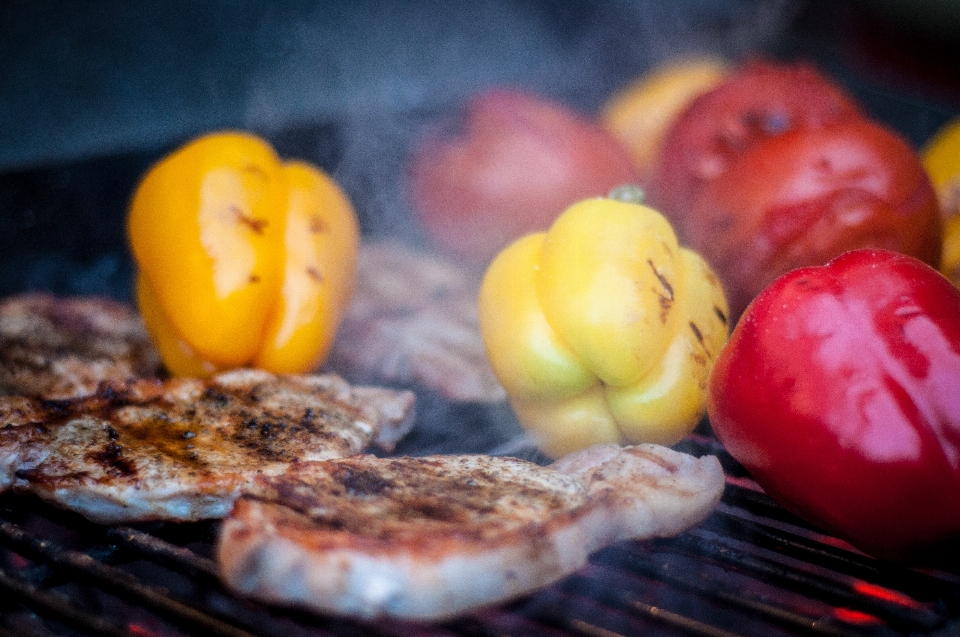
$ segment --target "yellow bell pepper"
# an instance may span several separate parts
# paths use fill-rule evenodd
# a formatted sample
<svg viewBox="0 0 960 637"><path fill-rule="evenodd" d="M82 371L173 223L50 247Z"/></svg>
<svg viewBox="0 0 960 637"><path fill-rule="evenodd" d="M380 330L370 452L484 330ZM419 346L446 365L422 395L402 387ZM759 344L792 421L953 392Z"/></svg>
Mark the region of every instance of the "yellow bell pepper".
<svg viewBox="0 0 960 637"><path fill-rule="evenodd" d="M238 132L221 132L199 137L160 161L145 174L134 194L128 214L128 235L138 268L137 299L147 328L172 374L184 376L207 376L232 367L253 366L277 373L295 373L314 370L327 355L353 287L360 230L352 204L333 179L314 166L298 161L282 162L270 145L254 135Z"/></svg>
<svg viewBox="0 0 960 637"><path fill-rule="evenodd" d="M956 285L960 285L960 117L949 122L938 131L925 146L921 155L923 163L937 192L942 214L944 219L943 248L941 264L941 271Z"/></svg>
<svg viewBox="0 0 960 637"><path fill-rule="evenodd" d="M522 237L498 255L485 273L479 296L481 329L488 357L521 424L546 454L555 457L601 442L675 444L693 429L705 413L707 379L714 360L728 336L727 303L719 281L699 254L679 246L673 228L659 212L640 204L605 198L583 200L567 209L547 231Z"/></svg>

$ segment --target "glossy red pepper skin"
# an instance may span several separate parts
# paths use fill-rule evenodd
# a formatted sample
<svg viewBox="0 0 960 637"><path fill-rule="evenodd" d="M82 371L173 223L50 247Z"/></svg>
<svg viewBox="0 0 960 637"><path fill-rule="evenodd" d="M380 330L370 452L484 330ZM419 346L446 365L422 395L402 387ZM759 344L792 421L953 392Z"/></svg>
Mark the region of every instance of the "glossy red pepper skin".
<svg viewBox="0 0 960 637"><path fill-rule="evenodd" d="M955 556L960 535L960 292L936 271L914 258L888 251L856 250L838 257L823 267L800 268L780 277L752 302L719 356L710 379L708 411L713 428L725 447L769 494L789 510L874 556L902 560L936 560L940 550L951 546Z"/></svg>

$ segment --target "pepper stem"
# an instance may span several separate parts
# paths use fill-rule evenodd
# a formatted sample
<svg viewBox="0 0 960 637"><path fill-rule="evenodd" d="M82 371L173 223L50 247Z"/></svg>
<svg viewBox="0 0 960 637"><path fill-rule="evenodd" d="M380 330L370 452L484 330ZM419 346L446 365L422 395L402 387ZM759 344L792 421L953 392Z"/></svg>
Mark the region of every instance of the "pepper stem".
<svg viewBox="0 0 960 637"><path fill-rule="evenodd" d="M639 185L633 184L623 184L613 188L609 191L608 198L626 203L643 204L645 195L644 191Z"/></svg>

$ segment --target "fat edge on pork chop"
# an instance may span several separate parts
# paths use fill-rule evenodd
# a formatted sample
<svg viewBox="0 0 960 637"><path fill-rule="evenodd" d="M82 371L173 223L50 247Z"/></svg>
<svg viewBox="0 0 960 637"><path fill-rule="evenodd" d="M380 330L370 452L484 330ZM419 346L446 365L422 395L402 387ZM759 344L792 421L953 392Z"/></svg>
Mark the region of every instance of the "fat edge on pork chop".
<svg viewBox="0 0 960 637"><path fill-rule="evenodd" d="M260 477L221 525L216 556L224 583L237 593L272 603L305 608L322 613L368 619L394 617L412 620L441 620L477 607L502 602L552 583L584 565L592 551L621 540L675 535L700 522L715 508L724 488L724 474L715 456L695 457L655 445L624 447L602 445L562 458L548 468L513 458L477 455L382 458L363 456L293 465L284 475Z"/></svg>
<svg viewBox="0 0 960 637"><path fill-rule="evenodd" d="M105 384L92 396L57 401L26 397L0 397L0 489L28 492L101 523L159 520L190 521L225 516L239 495L257 477L281 474L292 463L354 455L374 443L389 451L412 423L413 393L370 387L356 387L333 375L276 376L259 370L236 370L207 379L137 380Z"/></svg>

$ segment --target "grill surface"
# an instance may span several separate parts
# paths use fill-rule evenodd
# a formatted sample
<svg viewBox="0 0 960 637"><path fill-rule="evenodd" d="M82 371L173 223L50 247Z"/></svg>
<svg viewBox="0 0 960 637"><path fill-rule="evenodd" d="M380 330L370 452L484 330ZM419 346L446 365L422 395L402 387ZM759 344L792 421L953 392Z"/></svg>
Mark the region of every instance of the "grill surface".
<svg viewBox="0 0 960 637"><path fill-rule="evenodd" d="M614 637L618 635L729 637L821 636L825 637L960 636L960 571L911 569L871 559L792 516L760 492L704 426L681 446L689 453L719 455L729 476L723 502L704 523L676 538L619 544L595 555L588 566L553 586L504 606L483 610L444 624L360 623L264 606L234 597L220 585L212 557L217 523L138 525L134 527L103 527L25 496L0 494L0 637L255 635L286 637L337 635L484 636L508 635ZM134 182L160 150L144 148L141 152L0 175L0 295L41 288L64 294L106 294L129 301L132 269L123 234L123 213ZM914 90L925 78L909 65L900 68L873 45L889 42L884 34L849 52L859 34L829 16L814 20L815 32L805 32L803 23L776 46L783 57L809 57L853 91L869 111L918 145L960 108L957 78L935 77L933 93ZM406 113L400 121L351 122L346 126L312 123L305 129L266 131L282 155L310 158L333 171L358 204L365 232L408 232L392 191L401 157L382 150L401 148L429 113ZM403 453L472 452L508 449L516 430L506 408L451 407L433 396L421 395L418 411L442 422L441 429L419 427L398 451ZM896 74L915 83L892 88L884 79ZM852 58L864 62L858 74L849 69Z"/></svg>
<svg viewBox="0 0 960 637"><path fill-rule="evenodd" d="M728 470L728 486L721 505L703 524L673 539L621 543L596 554L586 568L546 589L502 607L480 611L444 624L360 623L317 616L295 610L270 608L234 597L220 585L212 557L217 523L175 524L164 523L105 528L23 496L6 494L0 500L0 636L95 635L99 636L218 635L222 636L371 635L443 636L448 635L579 635L602 637L621 635L698 635L703 637L804 635L829 637L948 636L960 634L960 573L906 568L868 558L791 516L758 490L708 432L692 437L682 445L687 452L718 454Z"/></svg>

